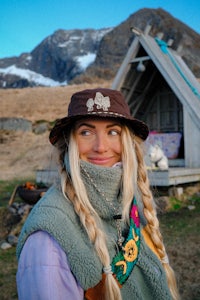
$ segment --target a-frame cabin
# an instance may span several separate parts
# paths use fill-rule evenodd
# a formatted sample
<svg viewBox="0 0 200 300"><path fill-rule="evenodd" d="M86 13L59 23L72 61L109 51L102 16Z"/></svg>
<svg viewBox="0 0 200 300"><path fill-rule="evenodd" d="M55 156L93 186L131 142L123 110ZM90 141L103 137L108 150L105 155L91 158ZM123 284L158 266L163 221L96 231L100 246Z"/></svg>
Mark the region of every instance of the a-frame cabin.
<svg viewBox="0 0 200 300"><path fill-rule="evenodd" d="M179 138L177 156L169 159L170 167L168 171L151 171L149 175L152 185L162 186L177 185L177 184L200 181L200 85L196 78L178 54L178 51L175 51L170 48L172 40L164 42L161 35L154 38L149 35L150 27L146 27L145 33L140 32L134 28L132 29L136 36L133 41L122 64L117 73L112 85L113 89L121 90L131 110L133 116L146 122L150 128L150 132L158 134L167 143L167 139L172 139L172 136Z"/></svg>

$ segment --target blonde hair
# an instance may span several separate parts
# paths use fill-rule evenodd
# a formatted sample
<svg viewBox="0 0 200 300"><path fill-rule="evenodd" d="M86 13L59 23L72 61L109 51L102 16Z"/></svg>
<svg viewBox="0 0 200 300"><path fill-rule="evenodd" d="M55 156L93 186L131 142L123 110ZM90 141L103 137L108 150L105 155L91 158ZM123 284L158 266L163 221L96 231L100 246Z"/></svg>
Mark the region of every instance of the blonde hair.
<svg viewBox="0 0 200 300"><path fill-rule="evenodd" d="M128 224L129 220L129 212L133 197L139 193L143 203L144 209L144 214L147 221L147 225L146 227L150 237L158 252L165 271L170 291L174 300L179 299L174 273L167 260L167 256L162 237L159 228L159 224L151 191L143 157L143 153L140 140L132 134L126 126L122 126L122 132L121 136L122 142L122 154L123 172L122 185L126 183L126 188L123 188L123 210L122 214ZM101 220L89 201L86 190L80 175L80 162L78 149L73 130L72 130L69 138L69 142L67 148L71 173L71 177L70 178L63 164L66 147L66 141L61 140L57 146L59 151L60 170L61 176L61 183L63 194L73 203L74 209L77 214L87 233L89 238L93 244L96 252L104 267L109 269L111 262L106 242L106 238L105 234L101 228ZM116 281L111 272L106 272L105 289L105 300L122 300L120 289Z"/></svg>

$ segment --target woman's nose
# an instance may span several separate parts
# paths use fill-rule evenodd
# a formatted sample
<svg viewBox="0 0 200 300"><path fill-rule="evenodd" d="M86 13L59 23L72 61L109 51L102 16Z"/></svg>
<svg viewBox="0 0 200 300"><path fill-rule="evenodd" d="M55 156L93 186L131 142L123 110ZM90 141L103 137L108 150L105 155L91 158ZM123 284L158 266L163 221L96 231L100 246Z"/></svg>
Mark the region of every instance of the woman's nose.
<svg viewBox="0 0 200 300"><path fill-rule="evenodd" d="M100 136L96 136L96 137L94 145L94 151L101 153L107 151L108 149L108 142L106 137Z"/></svg>

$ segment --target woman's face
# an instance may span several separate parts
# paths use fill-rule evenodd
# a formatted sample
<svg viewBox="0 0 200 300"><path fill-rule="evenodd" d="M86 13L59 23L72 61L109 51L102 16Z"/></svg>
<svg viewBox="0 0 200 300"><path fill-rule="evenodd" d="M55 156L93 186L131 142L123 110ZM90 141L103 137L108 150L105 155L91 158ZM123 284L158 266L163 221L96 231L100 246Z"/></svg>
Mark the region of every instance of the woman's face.
<svg viewBox="0 0 200 300"><path fill-rule="evenodd" d="M109 119L91 119L87 118L89 119L84 119L77 122L75 128L75 135L79 151L80 159L101 166L110 167L121 160L122 145L121 142L121 130L122 132L121 124L117 120Z"/></svg>

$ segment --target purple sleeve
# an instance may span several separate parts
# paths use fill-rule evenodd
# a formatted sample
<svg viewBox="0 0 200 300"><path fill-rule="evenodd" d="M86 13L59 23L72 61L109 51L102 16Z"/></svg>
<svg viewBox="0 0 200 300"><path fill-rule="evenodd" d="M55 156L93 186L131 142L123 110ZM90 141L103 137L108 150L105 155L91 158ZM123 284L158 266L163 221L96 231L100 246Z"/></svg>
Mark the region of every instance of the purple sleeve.
<svg viewBox="0 0 200 300"><path fill-rule="evenodd" d="M22 250L18 265L17 278L18 300L71 300L84 300L84 294L83 290L80 286L71 272L69 266L65 252L62 249L56 241L47 233L43 231L37 231L28 238Z"/></svg>

